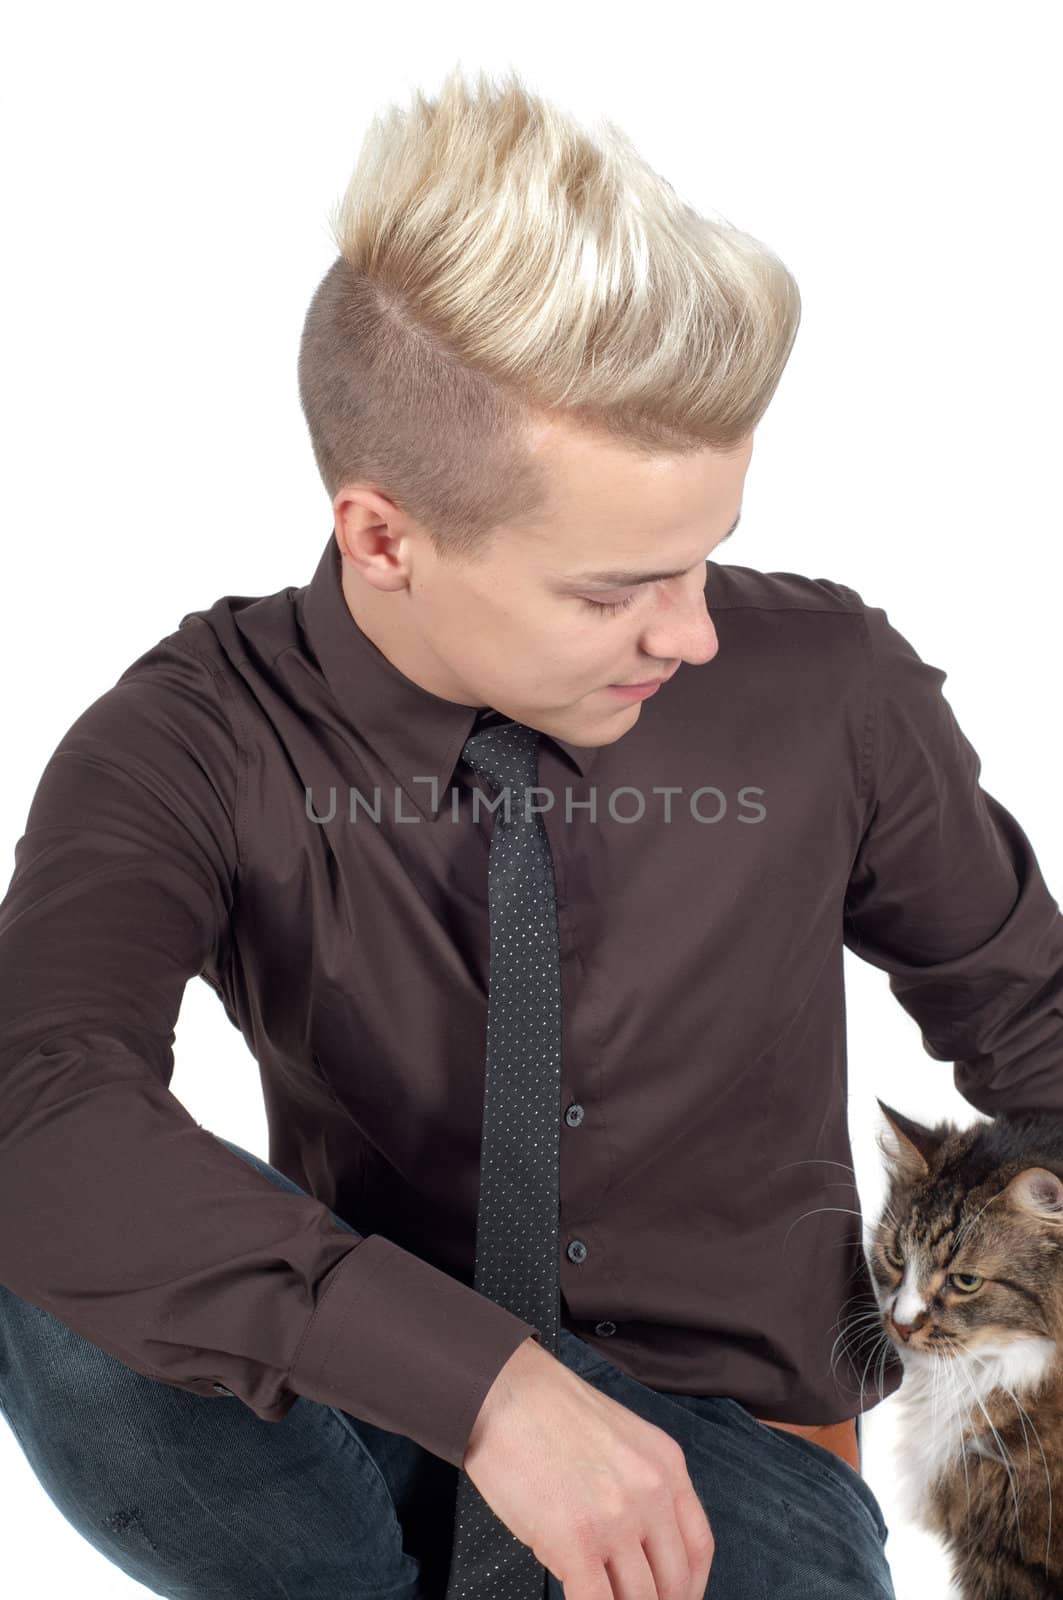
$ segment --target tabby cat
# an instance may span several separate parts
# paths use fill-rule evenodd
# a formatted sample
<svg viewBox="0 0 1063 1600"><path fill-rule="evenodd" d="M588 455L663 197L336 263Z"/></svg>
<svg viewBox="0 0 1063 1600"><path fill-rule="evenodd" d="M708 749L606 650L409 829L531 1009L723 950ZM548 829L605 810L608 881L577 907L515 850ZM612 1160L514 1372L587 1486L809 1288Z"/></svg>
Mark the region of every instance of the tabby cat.
<svg viewBox="0 0 1063 1600"><path fill-rule="evenodd" d="M867 1256L878 1303L879 1325L898 1352L905 1371L898 1392L898 1464L909 1517L942 1538L951 1556L955 1583L965 1600L1060 1600L1063 1595L1063 1115L1025 1114L982 1121L961 1130L947 1121L926 1128L878 1101L888 1124L877 1141L888 1163L888 1198Z"/></svg>

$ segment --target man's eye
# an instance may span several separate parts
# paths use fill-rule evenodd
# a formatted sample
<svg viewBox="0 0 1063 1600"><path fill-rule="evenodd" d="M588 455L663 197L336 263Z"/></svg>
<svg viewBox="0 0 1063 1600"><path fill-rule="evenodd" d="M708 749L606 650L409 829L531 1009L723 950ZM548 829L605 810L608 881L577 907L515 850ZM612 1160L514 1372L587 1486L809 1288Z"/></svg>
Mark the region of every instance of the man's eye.
<svg viewBox="0 0 1063 1600"><path fill-rule="evenodd" d="M633 604L638 595L634 594L618 602L607 602L595 601L584 598L583 603L599 614L606 613L614 613L622 610Z"/></svg>

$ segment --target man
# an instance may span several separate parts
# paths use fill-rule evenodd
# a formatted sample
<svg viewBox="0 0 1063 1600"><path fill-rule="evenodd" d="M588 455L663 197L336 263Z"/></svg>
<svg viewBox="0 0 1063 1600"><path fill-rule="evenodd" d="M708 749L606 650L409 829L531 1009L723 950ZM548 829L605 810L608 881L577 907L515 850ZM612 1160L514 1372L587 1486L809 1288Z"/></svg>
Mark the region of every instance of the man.
<svg viewBox="0 0 1063 1600"><path fill-rule="evenodd" d="M443 340L432 251L447 227L415 210L426 168L453 185L455 230L469 218L458 129L478 174L481 136L519 165L563 146L505 141L527 99L483 97L477 122L454 82L415 141L385 128L373 147L386 180L357 190L402 213L407 234L355 207L304 331L300 387L333 520L312 581L265 597L223 596L148 650L69 729L40 779L0 917L0 1330L10 1357L0 1396L34 1469L74 1527L155 1592L264 1594L272 1574L301 1594L443 1594L459 1471L570 1600L636 1596L891 1595L881 1510L858 1471L853 1418L900 1381L896 1362L873 1382L845 1316L869 1289L859 1241L828 1184L847 1160L842 945L879 964L971 1101L987 1111L1057 1103L1062 922L1023 833L978 783L978 762L927 667L883 615L841 584L714 560L738 521L755 428L797 327L789 282L758 246L691 235L655 297L560 367L586 284L558 268L549 317L537 308L539 217L512 257L462 230L466 300ZM491 993L507 955L489 941L489 861L499 825L472 736L536 731L536 794L556 910L560 1013L529 1011L520 1038L560 1028L559 1209L560 1338L474 1285ZM269 1165L199 1128L169 1091L174 1020L186 982L208 980L257 1058L270 1121ZM526 314L537 324L542 382L619 384L593 356L614 354L657 393L656 447L644 413L520 400L488 368L528 353ZM579 202L624 196L606 162ZM704 341L688 313L703 297L725 338ZM527 1243L521 1213L511 1218L514 1255ZM666 272L670 233L649 254ZM672 382L703 361L684 397ZM616 282L603 246L601 294Z"/></svg>

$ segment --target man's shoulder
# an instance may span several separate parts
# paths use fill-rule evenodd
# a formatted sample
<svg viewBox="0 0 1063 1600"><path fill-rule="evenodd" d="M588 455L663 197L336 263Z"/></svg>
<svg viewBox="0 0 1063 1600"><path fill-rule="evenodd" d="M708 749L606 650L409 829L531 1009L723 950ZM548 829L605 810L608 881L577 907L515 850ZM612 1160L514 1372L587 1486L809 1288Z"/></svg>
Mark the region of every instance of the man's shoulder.
<svg viewBox="0 0 1063 1600"><path fill-rule="evenodd" d="M297 591L291 588L264 595L224 595L205 607L185 613L171 630L149 644L121 670L112 684L82 713L82 725L117 744L133 739L137 718L155 716L175 741L189 741L201 735L205 724L225 726L234 738L234 698L246 702L244 680L249 672L270 665L279 653L298 642L292 599Z"/></svg>
<svg viewBox="0 0 1063 1600"><path fill-rule="evenodd" d="M214 668L226 664L238 668L251 658L264 664L272 662L278 654L300 642L296 602L299 592L293 585L273 592L259 595L227 594L216 599L211 605L186 613L168 639L177 646L200 656L204 663Z"/></svg>
<svg viewBox="0 0 1063 1600"><path fill-rule="evenodd" d="M863 615L866 606L860 595L850 587L836 580L820 577L816 578L790 571L762 571L753 567L709 561L706 596L710 611L727 610L817 612Z"/></svg>

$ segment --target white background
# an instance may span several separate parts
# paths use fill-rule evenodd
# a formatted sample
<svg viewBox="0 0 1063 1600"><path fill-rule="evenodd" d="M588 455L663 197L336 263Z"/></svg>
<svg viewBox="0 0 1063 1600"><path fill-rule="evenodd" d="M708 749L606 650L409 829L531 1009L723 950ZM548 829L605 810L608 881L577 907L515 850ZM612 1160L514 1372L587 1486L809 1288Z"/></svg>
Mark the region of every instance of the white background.
<svg viewBox="0 0 1063 1600"><path fill-rule="evenodd" d="M433 94L449 66L517 69L526 84L584 120L616 120L683 197L770 242L799 278L805 310L795 352L757 437L740 530L723 554L733 563L839 579L883 607L924 658L948 670L946 693L983 762L983 785L1019 817L1057 900L1063 887L1058 619L1060 566L1059 53L1051 4L720 5L658 0L648 7L536 3L533 14L494 5L25 6L5 21L3 378L3 746L8 762L0 796L0 883L6 884L36 779L64 730L149 645L225 593L257 595L308 582L332 521L298 408L294 362L306 303L333 256L325 212L343 189L368 118L418 87ZM975 1118L889 992L884 976L847 954L853 1152L865 1215L874 1218L880 1194L876 1093L918 1118ZM142 1590L80 1538L46 1498L7 1428L0 1428L5 1574L25 1573L17 1592L118 1599ZM201 1123L263 1156L268 1148L254 1061L206 985L193 984L181 1012L173 1090ZM947 1594L947 1566L938 1545L893 1510L894 1405L886 1401L865 1423L865 1472L885 1512L898 1600Z"/></svg>

